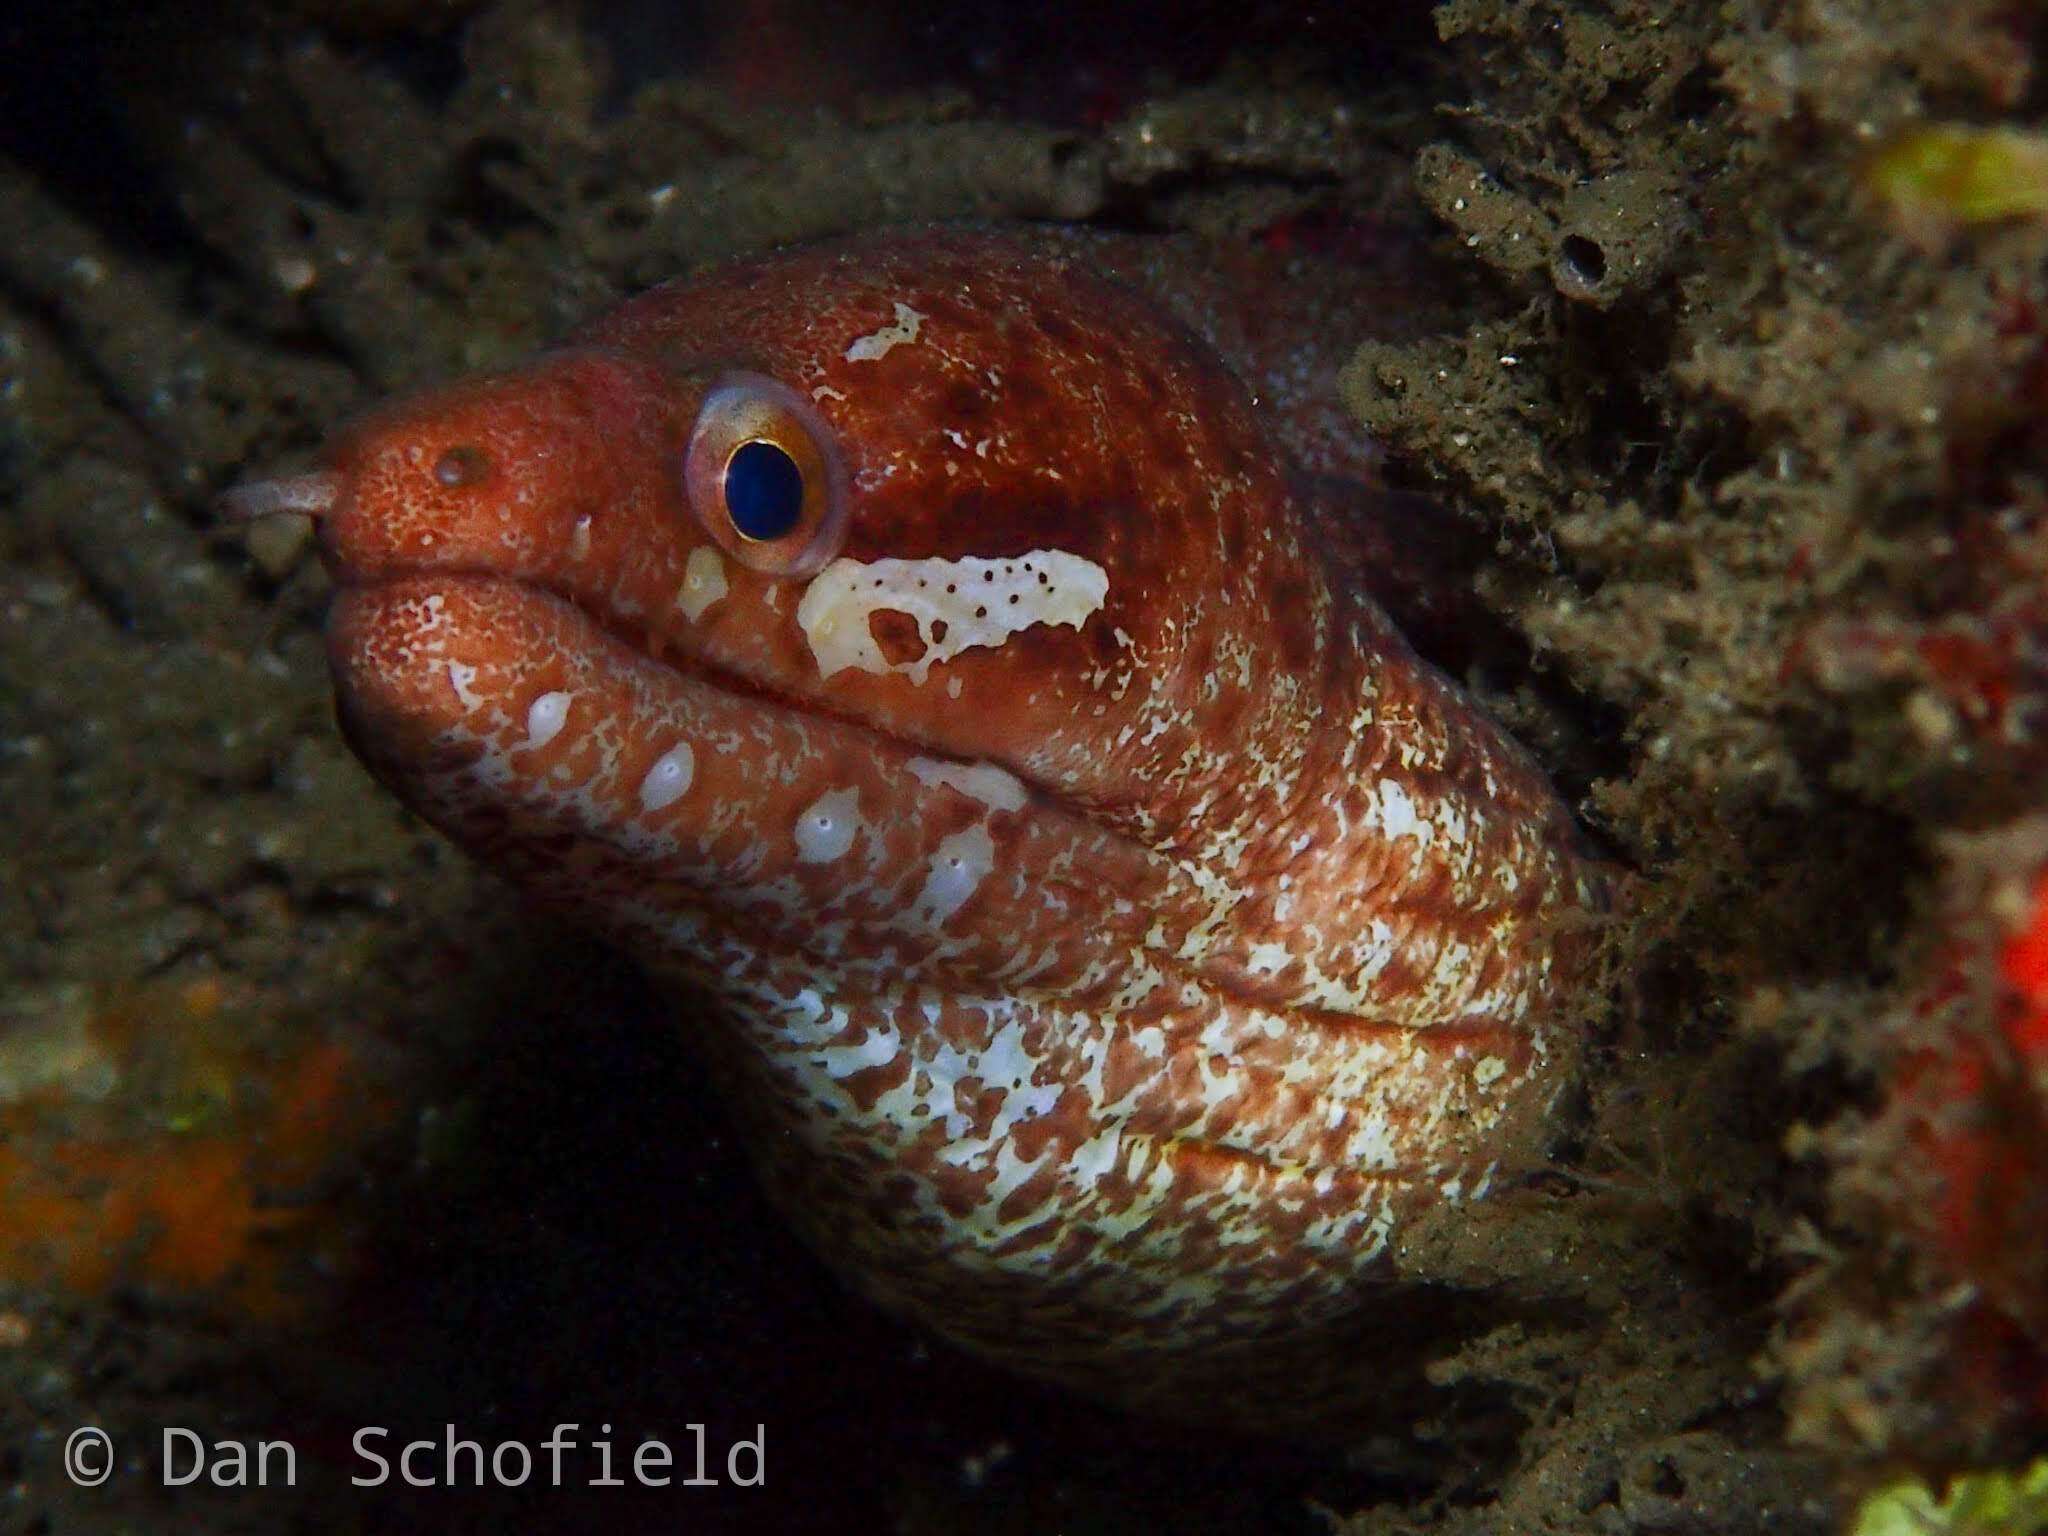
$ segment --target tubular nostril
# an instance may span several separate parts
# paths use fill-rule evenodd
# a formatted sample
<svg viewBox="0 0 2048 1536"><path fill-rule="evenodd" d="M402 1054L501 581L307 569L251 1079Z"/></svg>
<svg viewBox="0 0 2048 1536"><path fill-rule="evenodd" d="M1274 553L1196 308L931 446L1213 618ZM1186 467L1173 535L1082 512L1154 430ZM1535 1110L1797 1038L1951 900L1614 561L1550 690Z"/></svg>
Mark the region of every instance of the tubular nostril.
<svg viewBox="0 0 2048 1536"><path fill-rule="evenodd" d="M221 496L216 504L219 516L228 521L244 522L282 513L295 513L317 517L331 509L339 499L341 488L340 477L331 471L257 481L232 488Z"/></svg>
<svg viewBox="0 0 2048 1536"><path fill-rule="evenodd" d="M456 489L479 484L489 476L490 461L487 455L477 447L465 445L449 449L437 459L432 472L435 479L443 488Z"/></svg>

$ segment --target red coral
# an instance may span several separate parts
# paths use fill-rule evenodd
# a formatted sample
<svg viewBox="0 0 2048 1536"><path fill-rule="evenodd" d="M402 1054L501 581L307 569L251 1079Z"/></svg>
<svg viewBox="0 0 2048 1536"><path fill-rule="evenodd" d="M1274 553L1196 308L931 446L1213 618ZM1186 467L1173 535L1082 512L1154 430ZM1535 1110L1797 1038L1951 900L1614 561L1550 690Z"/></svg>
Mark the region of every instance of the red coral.
<svg viewBox="0 0 2048 1536"><path fill-rule="evenodd" d="M2048 1065L2048 869L2042 870L2034 885L2030 916L2005 945L2001 957L2001 973L2015 1002L2004 1022L2005 1034L2017 1053L2039 1073Z"/></svg>
<svg viewBox="0 0 2048 1536"><path fill-rule="evenodd" d="M1900 1191L1925 1190L1929 1199L1908 1206L1908 1229L1918 1232L1940 1269L1975 1293L1956 1328L1952 1359L1964 1388L2002 1413L2048 1417L2048 1245L2040 1237L2048 1228L2048 863L2018 888L2029 895L2017 922L1997 941L1995 969L1983 948L1954 945L1915 1009L1929 1040L1901 1058L1891 1105L1920 1176L1902 1181ZM1996 991L1989 1016L1973 1004L1972 972L1982 978L1995 970Z"/></svg>

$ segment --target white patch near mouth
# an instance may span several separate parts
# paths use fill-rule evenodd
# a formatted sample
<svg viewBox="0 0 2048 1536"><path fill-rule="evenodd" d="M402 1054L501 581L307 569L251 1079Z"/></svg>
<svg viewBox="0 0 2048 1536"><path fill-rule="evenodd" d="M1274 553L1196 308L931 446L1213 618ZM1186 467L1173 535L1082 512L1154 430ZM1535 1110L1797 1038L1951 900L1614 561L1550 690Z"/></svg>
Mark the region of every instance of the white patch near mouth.
<svg viewBox="0 0 2048 1536"><path fill-rule="evenodd" d="M927 785L944 785L995 810L1014 812L1023 809L1027 801L1027 792L1022 782L1003 768L988 762L959 763L914 756L905 763L911 774Z"/></svg>
<svg viewBox="0 0 2048 1536"><path fill-rule="evenodd" d="M866 563L841 558L824 568L807 586L796 614L824 678L849 667L876 673L898 672L921 684L932 666L975 646L998 647L1014 634L1040 623L1079 627L1104 604L1108 576L1100 565L1065 551L1041 550L1008 559L887 559ZM903 612L915 621L924 650L915 660L890 662L870 632L870 615L888 611Z"/></svg>
<svg viewBox="0 0 2048 1536"><path fill-rule="evenodd" d="M853 787L825 792L799 815L793 830L799 858L804 863L825 863L838 859L852 847L861 825L858 807L858 791Z"/></svg>
<svg viewBox="0 0 2048 1536"><path fill-rule="evenodd" d="M448 677L460 703L465 711L473 711L486 701L472 686L478 675L478 667L451 661L447 663Z"/></svg>
<svg viewBox="0 0 2048 1536"><path fill-rule="evenodd" d="M694 752L688 743L681 743L664 753L650 768L639 786L639 798L643 808L650 812L662 809L676 801L689 789L694 777Z"/></svg>
<svg viewBox="0 0 2048 1536"><path fill-rule="evenodd" d="M848 346L844 354L845 362L876 361L898 345L916 343L922 322L927 317L901 301L893 304L894 322L856 339Z"/></svg>
<svg viewBox="0 0 2048 1536"><path fill-rule="evenodd" d="M943 839L929 862L927 877L915 904L915 913L936 928L950 918L972 895L994 864L994 844L985 826L978 823Z"/></svg>
<svg viewBox="0 0 2048 1536"><path fill-rule="evenodd" d="M728 588L723 562L715 549L708 545L700 545L692 551L686 565L684 581L674 600L674 604L692 622L698 621L706 610L726 595Z"/></svg>
<svg viewBox="0 0 2048 1536"><path fill-rule="evenodd" d="M542 694L534 700L527 714L527 740L523 745L530 750L545 747L560 733L566 722L570 706L573 701L572 694L556 691Z"/></svg>

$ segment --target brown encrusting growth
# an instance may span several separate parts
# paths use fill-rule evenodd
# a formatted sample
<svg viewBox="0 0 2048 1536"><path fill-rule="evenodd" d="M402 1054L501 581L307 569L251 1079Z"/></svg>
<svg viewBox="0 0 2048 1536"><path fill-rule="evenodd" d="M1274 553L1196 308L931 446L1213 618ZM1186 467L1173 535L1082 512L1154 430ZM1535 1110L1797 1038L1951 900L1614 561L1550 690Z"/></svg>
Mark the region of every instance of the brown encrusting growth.
<svg viewBox="0 0 2048 1536"><path fill-rule="evenodd" d="M1497 277L1495 316L1420 348L1364 348L1348 378L1362 416L1468 502L1493 509L1541 561L1493 574L1491 592L1573 680L1627 717L1631 765L1595 789L1602 825L1659 876L1638 932L1666 1022L1725 1010L1754 1041L1779 1043L1791 1089L1767 1134L1827 1179L1827 1198L1781 1174L1744 1219L1799 1277L1782 1292L1771 1357L1797 1439L1843 1453L1960 1459L1997 1454L2040 1430L2048 1403L2038 1271L2003 1216L2048 1199L2040 1130L2048 1104L2042 1057L2005 1023L2029 1006L1997 960L2041 865L2037 824L2048 772L2048 336L2041 323L2047 231L2021 186L2001 196L1996 158L1958 179L1950 150L1976 131L1928 129L1930 115L1996 115L2038 98L2038 26L2005 7L1876 3L1821 13L1757 6L1736 26L1684 5L1593 18L1564 7L1445 6L1439 19L1486 87L1489 109L1417 160L1422 194ZM1569 129L1535 147L1517 126L1553 116Z"/></svg>

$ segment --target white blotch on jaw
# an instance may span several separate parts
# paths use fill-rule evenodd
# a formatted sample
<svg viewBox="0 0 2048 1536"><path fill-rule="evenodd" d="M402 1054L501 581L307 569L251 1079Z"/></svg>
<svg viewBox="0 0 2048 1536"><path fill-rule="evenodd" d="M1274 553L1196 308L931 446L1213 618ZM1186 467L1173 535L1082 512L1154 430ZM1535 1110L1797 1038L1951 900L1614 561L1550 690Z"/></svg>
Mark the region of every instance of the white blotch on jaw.
<svg viewBox="0 0 2048 1536"><path fill-rule="evenodd" d="M1092 1185L1116 1168L1122 1157L1121 1129L1113 1124L1107 1126L1088 1141L1075 1148L1069 1162L1075 1178L1084 1185Z"/></svg>
<svg viewBox="0 0 2048 1536"><path fill-rule="evenodd" d="M1253 946L1247 958L1246 969L1250 975L1276 975L1287 967L1293 959L1291 952L1283 945L1275 942L1260 942Z"/></svg>
<svg viewBox="0 0 2048 1536"><path fill-rule="evenodd" d="M569 555L572 560L581 561L587 557L590 549L591 518L587 515L579 518L573 526L569 546Z"/></svg>
<svg viewBox="0 0 2048 1536"><path fill-rule="evenodd" d="M854 340L847 348L844 355L846 362L872 361L883 357L897 345L915 343L925 316L908 305L898 301L893 304L894 322Z"/></svg>
<svg viewBox="0 0 2048 1536"><path fill-rule="evenodd" d="M723 562L715 549L708 545L700 545L692 551L686 566L684 581L674 600L674 605L683 612L690 621L696 622L707 609L726 595L728 588Z"/></svg>
<svg viewBox="0 0 2048 1536"><path fill-rule="evenodd" d="M556 691L543 694L536 698L528 710L527 723L528 738L525 745L528 749L538 749L550 743L564 727L572 701L572 695L566 692Z"/></svg>
<svg viewBox="0 0 2048 1536"><path fill-rule="evenodd" d="M824 678L850 667L876 673L898 672L921 684L932 666L974 646L1000 647L1011 635L1040 624L1080 626L1104 604L1108 577L1102 566L1066 551L1040 550L1008 559L886 559L864 563L841 557L824 568L806 587L796 615ZM923 650L914 660L892 664L871 634L869 617L880 610L905 613L916 623Z"/></svg>
<svg viewBox="0 0 2048 1536"><path fill-rule="evenodd" d="M694 752L687 743L680 743L661 756L648 770L639 787L639 799L644 810L651 812L659 810L675 802L690 788L694 774Z"/></svg>
<svg viewBox="0 0 2048 1536"><path fill-rule="evenodd" d="M447 665L448 676L452 687L465 711L473 711L484 702L483 696L477 693L472 686L478 674L477 667L451 661Z"/></svg>
<svg viewBox="0 0 2048 1536"><path fill-rule="evenodd" d="M958 763L913 756L905 765L914 776L927 785L945 785L996 810L1013 812L1023 809L1027 801L1027 792L1023 783L1003 768L988 762Z"/></svg>
<svg viewBox="0 0 2048 1536"><path fill-rule="evenodd" d="M916 901L916 913L935 926L945 923L973 894L994 864L994 844L985 826L977 824L942 839L930 862L927 877Z"/></svg>
<svg viewBox="0 0 2048 1536"><path fill-rule="evenodd" d="M1394 780L1383 778L1378 782L1377 824L1388 841L1413 836L1426 845L1433 840L1434 826L1419 816L1415 804L1401 784Z"/></svg>
<svg viewBox="0 0 2048 1536"><path fill-rule="evenodd" d="M830 1048L819 1052L814 1059L834 1081L842 1080L864 1070L885 1065L894 1060L901 1048L901 1038L894 1030L886 1027L871 1027L862 1041L856 1045Z"/></svg>
<svg viewBox="0 0 2048 1536"><path fill-rule="evenodd" d="M799 814L793 830L799 858L804 863L826 863L840 858L851 848L860 828L857 788L846 788L826 792Z"/></svg>

